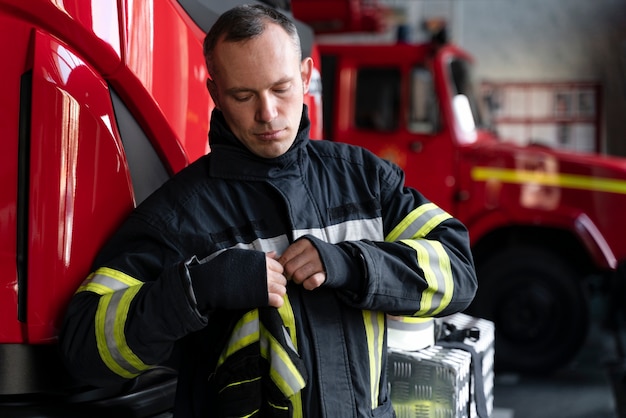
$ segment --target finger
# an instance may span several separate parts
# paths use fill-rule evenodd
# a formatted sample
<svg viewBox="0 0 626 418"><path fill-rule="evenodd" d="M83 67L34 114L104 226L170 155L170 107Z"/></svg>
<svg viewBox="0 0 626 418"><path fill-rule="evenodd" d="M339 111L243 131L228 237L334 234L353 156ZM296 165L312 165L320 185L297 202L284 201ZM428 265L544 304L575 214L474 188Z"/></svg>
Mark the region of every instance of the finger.
<svg viewBox="0 0 626 418"><path fill-rule="evenodd" d="M296 241L290 245L288 247L278 259L279 262L284 265L290 261L298 256L306 250L306 248L313 245L306 239L301 239Z"/></svg>
<svg viewBox="0 0 626 418"><path fill-rule="evenodd" d="M266 257L266 264L268 271L272 271L277 272L282 274L284 272L284 268L282 264L278 261L276 259L272 258L268 255Z"/></svg>
<svg viewBox="0 0 626 418"><path fill-rule="evenodd" d="M284 266L286 276L293 279L294 274L299 270L305 268L305 271L300 272L296 277L300 283L301 282L316 271L316 266L317 262L321 267L321 261L319 261L319 255L316 248L311 244L310 240L302 239L290 245L281 256L278 261Z"/></svg>
<svg viewBox="0 0 626 418"><path fill-rule="evenodd" d="M270 284L271 283L275 284L279 286L285 287L287 283L287 279L284 275L279 272L268 270L267 273L267 278L268 288Z"/></svg>
<svg viewBox="0 0 626 418"><path fill-rule="evenodd" d="M282 281L268 281L268 293L270 294L274 294L278 295L282 297L286 294L286 280Z"/></svg>
<svg viewBox="0 0 626 418"><path fill-rule="evenodd" d="M267 276L268 299L269 305L274 307L279 308L283 305L283 298L286 293L286 289L287 279L281 273L274 271L268 269Z"/></svg>
<svg viewBox="0 0 626 418"><path fill-rule="evenodd" d="M326 279L326 275L324 272L320 272L313 275L309 277L305 280L303 281L302 286L307 290L313 290L318 288L324 283Z"/></svg>
<svg viewBox="0 0 626 418"><path fill-rule="evenodd" d="M283 297L275 294L269 294L269 306L277 308L281 308L284 303L284 301Z"/></svg>
<svg viewBox="0 0 626 418"><path fill-rule="evenodd" d="M293 281L298 284L302 284L306 280L314 275L319 273L323 273L323 270L321 269L321 265L317 265L311 262L304 262L304 260L299 260L305 263L301 265L298 265L293 261L285 267L285 274Z"/></svg>

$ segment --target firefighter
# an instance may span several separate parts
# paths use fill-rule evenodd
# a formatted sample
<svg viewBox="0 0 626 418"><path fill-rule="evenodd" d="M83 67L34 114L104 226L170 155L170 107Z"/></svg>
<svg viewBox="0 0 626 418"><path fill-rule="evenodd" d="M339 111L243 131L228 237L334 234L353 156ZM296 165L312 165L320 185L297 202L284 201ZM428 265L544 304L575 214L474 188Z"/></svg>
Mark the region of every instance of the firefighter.
<svg viewBox="0 0 626 418"><path fill-rule="evenodd" d="M402 170L363 149L329 141L309 140L309 121L304 101L313 68L312 58L302 58L298 34L292 22L274 9L259 5L237 7L221 15L205 38L204 51L209 72L208 88L217 107L212 114L209 139L212 152L181 171L139 206L99 252L92 270L70 301L60 340L68 368L80 379L99 386L124 382L166 362L173 352L180 353L175 416L393 417L386 379L386 314L422 317L445 316L462 310L471 303L477 285L466 227L415 190L404 187Z"/></svg>

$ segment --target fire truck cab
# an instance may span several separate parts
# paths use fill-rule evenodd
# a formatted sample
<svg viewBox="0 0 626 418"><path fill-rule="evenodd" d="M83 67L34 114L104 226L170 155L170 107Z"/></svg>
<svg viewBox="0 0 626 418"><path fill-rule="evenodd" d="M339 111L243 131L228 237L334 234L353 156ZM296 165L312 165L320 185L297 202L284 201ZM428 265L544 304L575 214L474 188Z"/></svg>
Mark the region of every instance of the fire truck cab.
<svg viewBox="0 0 626 418"><path fill-rule="evenodd" d="M470 233L479 281L478 294L468 313L494 321L496 328L496 364L499 368L529 372L545 372L559 368L571 360L584 342L590 320L589 301L590 279L602 278L594 287L609 295L618 262L626 259L626 218L620 213L626 202L626 159L561 151L538 145L519 146L498 137L484 126L472 78L473 61L468 53L451 44L434 41L422 44L391 43L321 43L324 122L325 138L362 146L399 165L405 172L407 185L415 187L467 225Z"/></svg>

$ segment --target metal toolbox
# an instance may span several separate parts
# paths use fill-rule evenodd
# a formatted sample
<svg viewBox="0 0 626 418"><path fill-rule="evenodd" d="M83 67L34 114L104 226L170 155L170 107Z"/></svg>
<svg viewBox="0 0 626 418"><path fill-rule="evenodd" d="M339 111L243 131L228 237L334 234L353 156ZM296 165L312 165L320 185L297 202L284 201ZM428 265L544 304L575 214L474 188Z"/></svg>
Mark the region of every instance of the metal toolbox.
<svg viewBox="0 0 626 418"><path fill-rule="evenodd" d="M387 370L391 398L397 418L429 418L434 417L457 418L478 418L477 399L482 405L487 417L491 416L493 409L494 366L495 348L495 327L491 321L460 313L446 317L436 319L435 344L428 347L413 351L403 350L391 346L388 350L389 356ZM456 341L450 342L450 333L441 332L442 329L453 330ZM472 358L472 349L476 355Z"/></svg>

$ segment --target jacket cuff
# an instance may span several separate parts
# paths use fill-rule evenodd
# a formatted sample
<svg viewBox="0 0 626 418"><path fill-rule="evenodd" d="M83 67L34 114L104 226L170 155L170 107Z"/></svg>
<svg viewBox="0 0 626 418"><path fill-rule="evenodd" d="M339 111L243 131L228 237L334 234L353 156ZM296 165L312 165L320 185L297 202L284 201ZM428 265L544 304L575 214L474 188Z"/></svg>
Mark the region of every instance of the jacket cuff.
<svg viewBox="0 0 626 418"><path fill-rule="evenodd" d="M326 272L326 280L323 285L325 287L347 290L356 294L360 294L366 281L365 279L366 273L364 259L357 247L352 245L348 242L343 242L336 244L331 244L310 235L307 235L302 238L308 239L314 246L317 250Z"/></svg>
<svg viewBox="0 0 626 418"><path fill-rule="evenodd" d="M208 261L200 262L194 258L185 264L191 284L190 301L195 300L198 310L203 314L216 309L250 309L259 307L268 306L269 301L268 297L265 253L258 251L232 248L224 251Z"/></svg>

